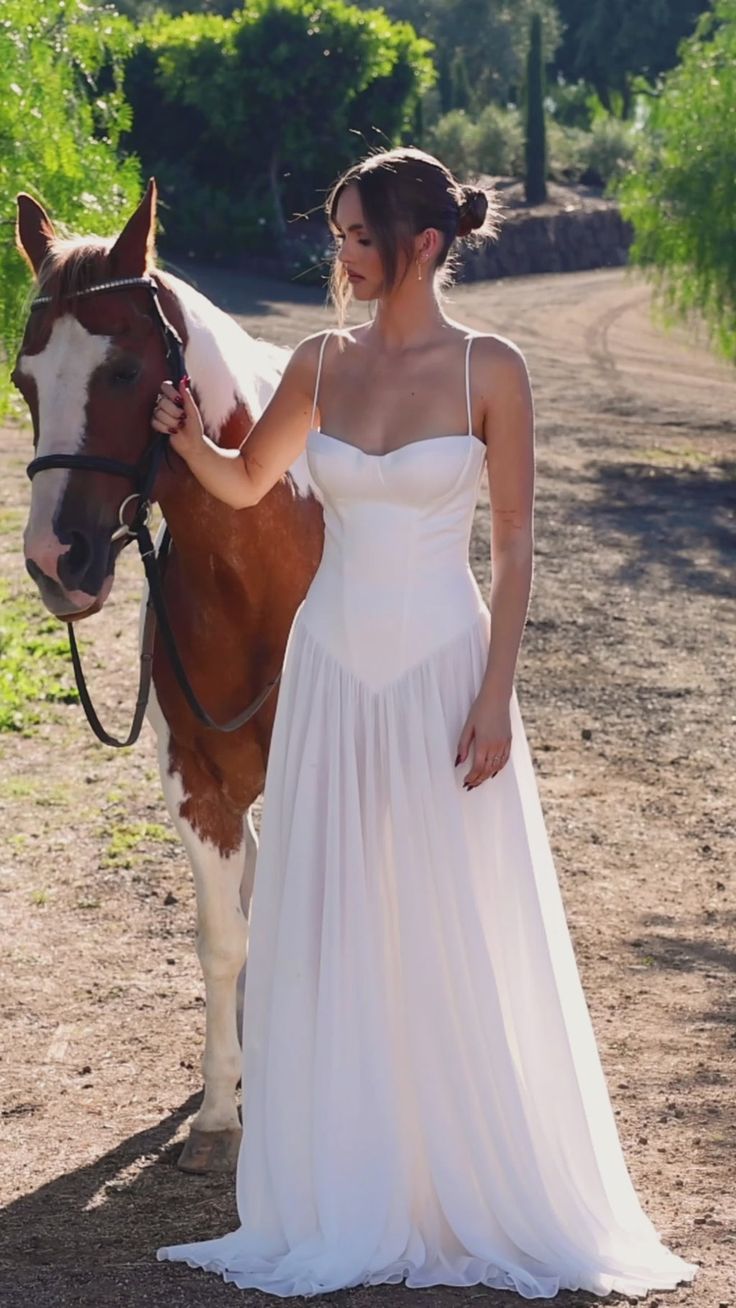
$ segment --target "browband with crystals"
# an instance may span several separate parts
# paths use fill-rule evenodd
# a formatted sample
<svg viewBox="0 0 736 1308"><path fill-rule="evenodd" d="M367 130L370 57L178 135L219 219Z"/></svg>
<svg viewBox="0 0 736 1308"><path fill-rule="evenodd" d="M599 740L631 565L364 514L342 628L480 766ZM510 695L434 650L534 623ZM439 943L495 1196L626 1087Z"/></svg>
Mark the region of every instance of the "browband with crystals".
<svg viewBox="0 0 736 1308"><path fill-rule="evenodd" d="M62 298L84 296L128 286L146 287L158 293L158 285L149 277L143 276L118 279L112 280L75 291L66 292ZM48 295L36 297L32 302L30 308L33 309L44 304L51 303L55 297Z"/></svg>

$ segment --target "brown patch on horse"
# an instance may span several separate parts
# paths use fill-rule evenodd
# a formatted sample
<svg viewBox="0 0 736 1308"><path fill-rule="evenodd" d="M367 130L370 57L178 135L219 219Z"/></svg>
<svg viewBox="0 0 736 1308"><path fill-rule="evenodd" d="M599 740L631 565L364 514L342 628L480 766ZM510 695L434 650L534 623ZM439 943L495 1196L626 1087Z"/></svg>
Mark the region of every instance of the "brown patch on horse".
<svg viewBox="0 0 736 1308"><path fill-rule="evenodd" d="M177 478L175 493L169 472L162 474L161 504L175 540L166 577L166 601L179 648L186 653L186 666L195 692L215 721L225 722L253 701L281 667L294 613L320 560L324 540L322 509L316 497L295 497L290 476L283 477L258 504L244 511L232 510L207 494L193 478ZM179 810L199 836L226 855L241 846L243 813L261 793L279 688L278 683L251 721L235 733L218 733L198 723L185 701L163 648L156 642L153 673L159 704L170 728L169 770L180 774L187 797Z"/></svg>
<svg viewBox="0 0 736 1308"><path fill-rule="evenodd" d="M243 401L239 400L237 405L220 429L218 443L221 447L231 449L240 449L244 443L253 425L253 419L247 406Z"/></svg>

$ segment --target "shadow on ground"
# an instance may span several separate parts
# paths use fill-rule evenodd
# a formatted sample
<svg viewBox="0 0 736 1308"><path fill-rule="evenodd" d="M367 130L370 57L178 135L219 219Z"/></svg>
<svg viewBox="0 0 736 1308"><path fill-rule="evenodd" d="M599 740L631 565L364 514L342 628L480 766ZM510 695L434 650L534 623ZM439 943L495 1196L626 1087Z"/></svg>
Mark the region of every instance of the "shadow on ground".
<svg viewBox="0 0 736 1308"><path fill-rule="evenodd" d="M155 1252L158 1245L212 1238L238 1226L233 1176L197 1177L181 1173L175 1166L182 1140L173 1141L183 1123L200 1106L201 1094L191 1097L154 1126L133 1135L91 1163L59 1177L7 1206L1 1214L5 1248L0 1265L0 1301L4 1308L57 1308L60 1303L82 1308L209 1308L213 1305L273 1302L271 1297L255 1290L239 1290L216 1275L178 1264L156 1262ZM441 1286L419 1292L400 1284L342 1290L308 1298L310 1304L349 1302L357 1308L374 1308L406 1302L412 1308L460 1308L471 1300L483 1299L490 1308L518 1308L519 1296L482 1287L460 1288ZM594 1308L600 1298L583 1292L568 1292L554 1299L559 1308ZM631 1302L627 1296L611 1295L605 1301L613 1307Z"/></svg>

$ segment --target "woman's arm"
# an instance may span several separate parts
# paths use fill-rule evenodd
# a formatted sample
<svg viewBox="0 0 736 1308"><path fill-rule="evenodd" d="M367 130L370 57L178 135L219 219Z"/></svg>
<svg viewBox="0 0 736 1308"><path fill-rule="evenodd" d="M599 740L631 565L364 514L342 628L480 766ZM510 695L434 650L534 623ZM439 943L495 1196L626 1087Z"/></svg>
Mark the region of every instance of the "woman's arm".
<svg viewBox="0 0 736 1308"><path fill-rule="evenodd" d="M511 696L519 651L531 593L534 542L533 521L535 471L533 399L527 367L521 351L510 342L490 337L491 344L485 351L486 416L484 425L491 509L491 639L487 666L482 685L481 695L508 701Z"/></svg>
<svg viewBox="0 0 736 1308"><path fill-rule="evenodd" d="M171 382L164 382L161 389L163 399L157 402L152 424L156 430L170 433L172 447L185 461L198 481L214 496L234 508L245 508L256 504L283 476L304 448L310 422L321 337L319 333L302 341L293 352L278 384L262 414L254 424L240 449L222 449L205 435L201 415L191 392L183 385L178 392Z"/></svg>
<svg viewBox="0 0 736 1308"><path fill-rule="evenodd" d="M467 761L472 748L471 764L462 781L468 791L498 774L509 760L512 740L510 710L516 664L524 627L531 588L533 561L534 419L530 382L523 355L512 343L492 336L479 339L475 346L484 401L484 422L491 507L491 635L486 669L478 694L469 712L459 740L456 764Z"/></svg>

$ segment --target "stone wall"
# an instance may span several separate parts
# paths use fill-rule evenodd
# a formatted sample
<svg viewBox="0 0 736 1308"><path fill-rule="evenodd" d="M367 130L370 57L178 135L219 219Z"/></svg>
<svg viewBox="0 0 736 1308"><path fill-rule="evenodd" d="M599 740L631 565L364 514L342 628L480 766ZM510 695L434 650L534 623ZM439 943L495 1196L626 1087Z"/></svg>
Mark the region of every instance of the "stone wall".
<svg viewBox="0 0 736 1308"><path fill-rule="evenodd" d="M590 211L558 212L544 215L530 214L516 214L507 218L497 240L475 249L465 246L459 261L458 280L469 281L537 273L573 271L620 265L627 263L627 253L633 237L631 226L622 217L614 204Z"/></svg>
<svg viewBox="0 0 736 1308"><path fill-rule="evenodd" d="M543 204L529 209L524 202L522 183L515 179L482 179L497 195L502 219L499 237L476 246L461 241L456 248L457 281L470 281L528 274L592 269L625 264L633 233L613 200L603 198L599 189L548 183L548 200ZM324 219L320 216L293 225L286 248L280 256L250 256L245 252L238 257L237 266L241 271L322 287L330 254Z"/></svg>

